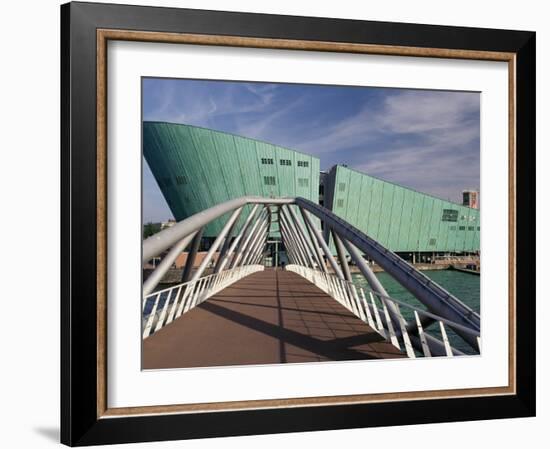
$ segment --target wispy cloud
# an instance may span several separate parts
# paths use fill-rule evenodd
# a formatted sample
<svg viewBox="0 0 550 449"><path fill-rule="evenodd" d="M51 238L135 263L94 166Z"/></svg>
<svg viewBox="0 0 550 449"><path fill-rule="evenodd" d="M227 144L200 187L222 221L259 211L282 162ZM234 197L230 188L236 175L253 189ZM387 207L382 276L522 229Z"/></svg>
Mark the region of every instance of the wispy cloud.
<svg viewBox="0 0 550 449"><path fill-rule="evenodd" d="M462 188L479 187L479 93L372 88L356 88L258 83L179 80L150 80L144 87L144 119L149 120L168 121L212 128L266 141L316 155L321 158L321 168L328 168L337 163L343 163L358 170L444 198L459 201Z"/></svg>

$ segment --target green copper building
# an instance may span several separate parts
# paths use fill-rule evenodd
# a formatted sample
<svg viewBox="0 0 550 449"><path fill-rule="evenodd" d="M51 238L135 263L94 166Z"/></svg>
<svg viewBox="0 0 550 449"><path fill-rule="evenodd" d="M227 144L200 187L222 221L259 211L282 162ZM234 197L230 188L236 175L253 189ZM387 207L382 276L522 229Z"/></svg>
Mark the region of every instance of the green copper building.
<svg viewBox="0 0 550 449"><path fill-rule="evenodd" d="M256 195L266 197L302 197L321 204L394 252L403 253L458 253L479 251L480 233L479 211L406 188L339 165L334 166L326 173L320 173L320 161L316 157L264 142L230 134L193 126L160 122L143 122L143 148L144 156L176 220L181 220L224 201L246 195ZM207 227L203 236L216 237L227 217L223 217ZM274 238L279 236L275 225L272 229ZM247 215L246 211L240 217L241 225Z"/></svg>
<svg viewBox="0 0 550 449"><path fill-rule="evenodd" d="M324 178L325 206L336 214L386 247L397 253L409 252L448 253L475 252L480 249L480 231L479 210L463 206L384 181L338 164Z"/></svg>
<svg viewBox="0 0 550 449"><path fill-rule="evenodd" d="M177 222L227 200L248 195L267 197L303 197L317 203L319 198L320 162L318 158L264 142L199 127L158 122L144 122L143 127L143 154ZM224 216L205 228L204 237L216 237L228 217ZM249 213L247 209L240 214L239 227ZM277 235L277 226L273 225L271 230Z"/></svg>

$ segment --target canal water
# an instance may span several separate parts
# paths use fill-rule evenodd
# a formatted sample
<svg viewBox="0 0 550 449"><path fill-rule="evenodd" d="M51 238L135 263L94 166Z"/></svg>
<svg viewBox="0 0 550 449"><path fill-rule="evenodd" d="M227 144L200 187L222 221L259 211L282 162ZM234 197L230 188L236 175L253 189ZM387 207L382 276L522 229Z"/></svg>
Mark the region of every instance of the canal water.
<svg viewBox="0 0 550 449"><path fill-rule="evenodd" d="M452 270L435 270L433 271L422 271L425 275L458 298L469 307L480 314L480 276ZM376 273L376 275L387 291L389 296L424 310L427 309L416 298L390 276L386 272ZM451 345L460 350L468 354L474 353L468 344L466 343L446 326L445 328L448 334ZM409 321L414 319L413 311L401 306L401 311L405 319ZM353 274L354 282L358 285L369 287L361 274ZM436 338L442 338L438 326L434 324L427 331Z"/></svg>

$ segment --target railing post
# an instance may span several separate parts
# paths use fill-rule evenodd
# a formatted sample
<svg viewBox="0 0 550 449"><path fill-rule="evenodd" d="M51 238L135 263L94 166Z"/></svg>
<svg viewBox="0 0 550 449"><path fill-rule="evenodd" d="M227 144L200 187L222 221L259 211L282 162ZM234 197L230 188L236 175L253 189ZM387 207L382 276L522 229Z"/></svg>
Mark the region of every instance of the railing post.
<svg viewBox="0 0 550 449"><path fill-rule="evenodd" d="M416 322L418 329L418 333L422 348L425 357L431 357L431 352L428 344L426 340L426 339L421 321L417 311L415 309L414 313Z"/></svg>
<svg viewBox="0 0 550 449"><path fill-rule="evenodd" d="M376 324L374 322L371 314L369 305L364 294L364 292L363 288L360 288L361 297L363 306L364 309L367 317L367 320L368 324L372 329L377 330Z"/></svg>

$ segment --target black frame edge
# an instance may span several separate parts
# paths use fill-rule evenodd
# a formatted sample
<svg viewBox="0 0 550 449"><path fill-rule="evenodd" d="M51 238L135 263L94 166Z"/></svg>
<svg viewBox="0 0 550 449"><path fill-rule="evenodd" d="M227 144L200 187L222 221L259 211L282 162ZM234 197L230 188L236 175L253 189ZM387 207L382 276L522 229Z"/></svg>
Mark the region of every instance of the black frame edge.
<svg viewBox="0 0 550 449"><path fill-rule="evenodd" d="M525 349L516 353L517 396L530 412L530 416L536 416L536 319L535 311L536 299L536 168L536 34L528 32L528 39L516 52L516 178L517 184L516 205L516 297L517 347Z"/></svg>
<svg viewBox="0 0 550 449"><path fill-rule="evenodd" d="M70 108L69 104L70 94L69 82L70 78L70 4L61 5L60 14L61 31L60 40L60 72L61 76L60 83L60 110L61 114L60 129L61 146L60 163L60 171L61 175L60 184L61 199L60 218L60 261L61 265L60 278L61 303L60 336L61 351L60 364L60 389L61 393L60 402L60 441L65 444L71 444L71 419L72 411L70 397L71 393L70 380L70 347L69 343L70 335L70 263L70 240L69 236L70 226L70 115Z"/></svg>

